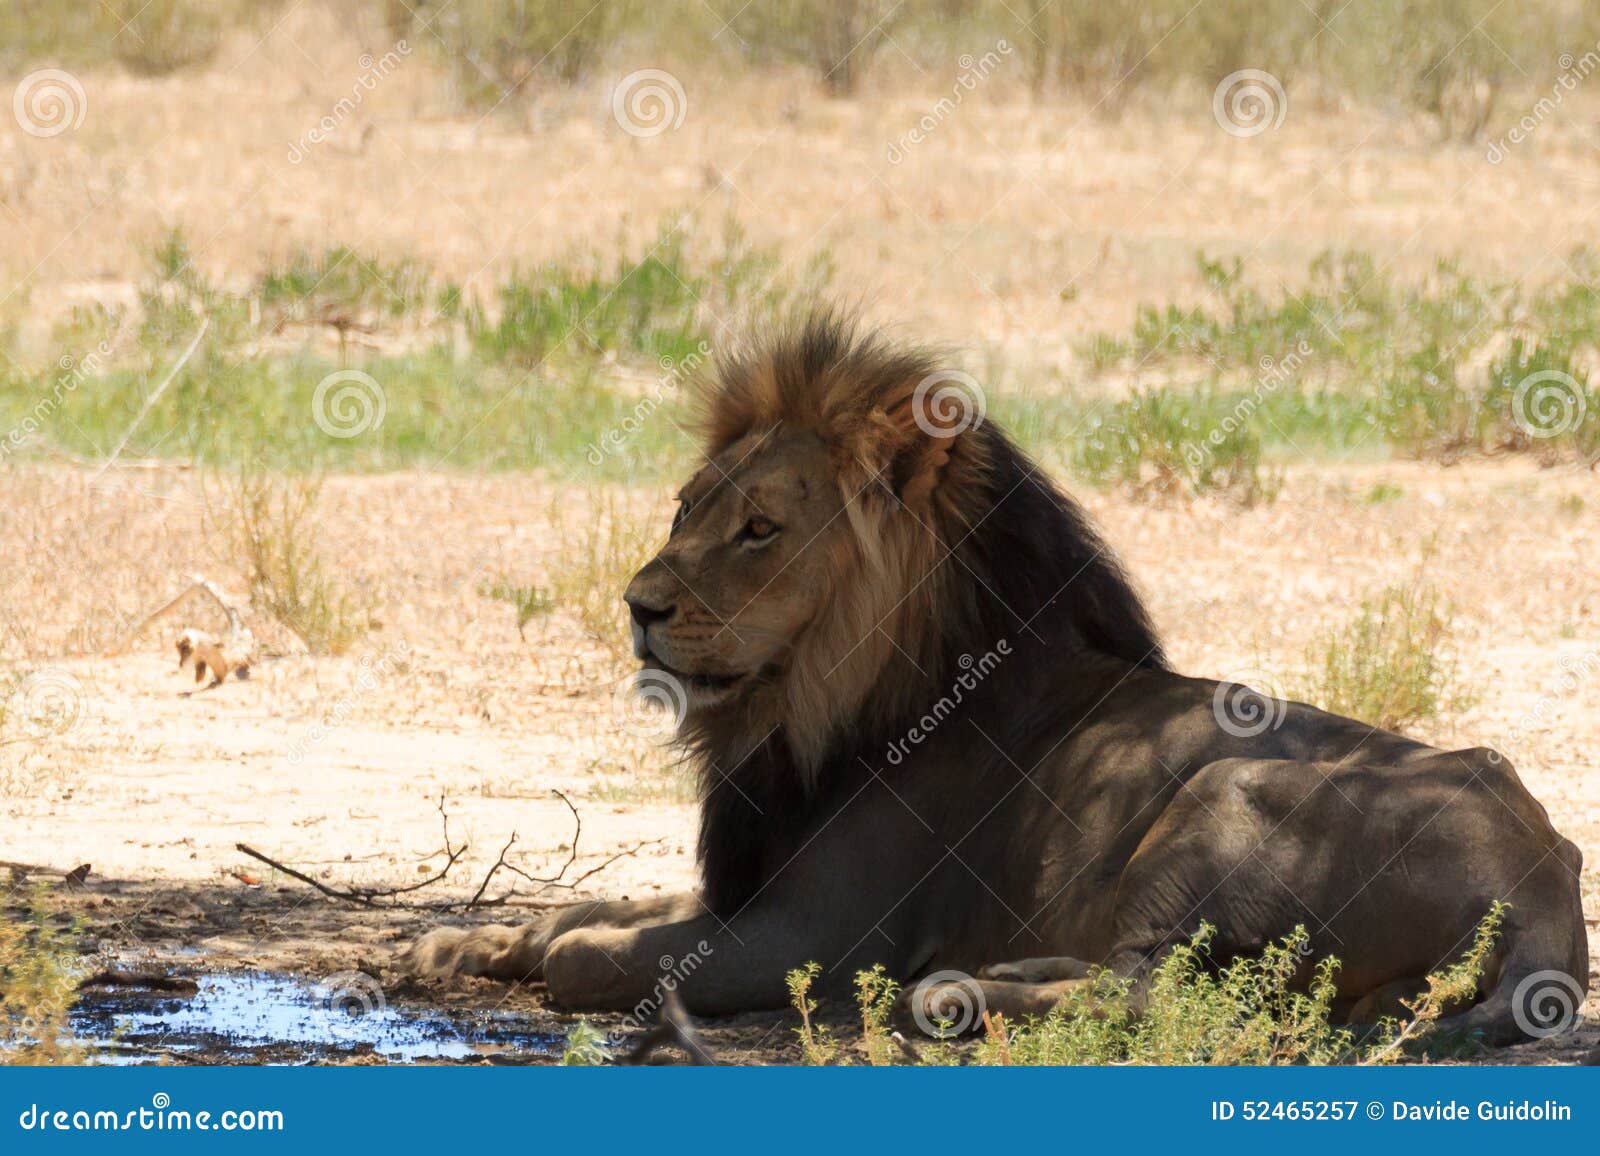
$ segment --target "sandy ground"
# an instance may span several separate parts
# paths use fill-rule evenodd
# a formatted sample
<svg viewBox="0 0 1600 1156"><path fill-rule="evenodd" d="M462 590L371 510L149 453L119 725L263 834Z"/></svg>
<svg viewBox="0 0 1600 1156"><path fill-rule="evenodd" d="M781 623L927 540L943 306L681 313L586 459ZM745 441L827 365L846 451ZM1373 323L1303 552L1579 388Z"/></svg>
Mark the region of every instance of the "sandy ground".
<svg viewBox="0 0 1600 1156"><path fill-rule="evenodd" d="M184 607L129 637L126 630L180 589L208 517L201 485L188 471L143 471L89 485L82 471L18 471L6 534L28 533L38 547L10 560L10 644L33 683L12 690L12 706L26 708L26 686L68 688L64 732L0 746L3 858L64 869L92 863L88 887L52 899L87 920L85 948L122 955L200 949L193 966L278 968L313 977L357 967L398 983L387 962L398 945L432 922L515 918L517 909L591 896L641 896L692 884L694 815L682 773L655 737L628 731L633 719L614 692L627 666L560 609L519 637L509 608L477 593L485 571L544 582L572 548L549 518L594 496L526 477L469 478L411 475L331 479L324 493L323 550L345 582L374 594L381 627L343 658L291 652L259 663L252 678L192 697L168 647L177 627L205 617ZM1278 503L1250 511L1208 502L1158 507L1094 493L1085 497L1146 591L1180 669L1292 691L1305 679L1307 644L1351 616L1361 597L1424 570L1455 609L1459 686L1471 702L1420 730L1440 744L1489 743L1509 753L1560 829L1600 862L1600 783L1592 765L1600 737L1600 523L1570 495L1593 495L1593 475L1495 463L1455 469L1394 464L1294 469ZM444 880L408 897L427 902L470 898L514 833L508 860L531 875L571 880L621 854L575 889L532 885L501 870L484 894L513 910L370 912L327 898L237 851L242 842L337 889L402 887L437 873L444 859L443 796L452 847L469 847ZM538 1008L540 996L469 982L425 998ZM613 495L643 516L664 519L665 491ZM1600 920L1600 884L1585 870L1586 911ZM564 792L584 820L574 863L572 815L552 790ZM775 1020L727 1045L756 1048ZM1400 494L1374 506L1365 496L1381 481ZM111 657L47 657L70 645ZM224 568L209 576L237 590L241 576Z"/></svg>

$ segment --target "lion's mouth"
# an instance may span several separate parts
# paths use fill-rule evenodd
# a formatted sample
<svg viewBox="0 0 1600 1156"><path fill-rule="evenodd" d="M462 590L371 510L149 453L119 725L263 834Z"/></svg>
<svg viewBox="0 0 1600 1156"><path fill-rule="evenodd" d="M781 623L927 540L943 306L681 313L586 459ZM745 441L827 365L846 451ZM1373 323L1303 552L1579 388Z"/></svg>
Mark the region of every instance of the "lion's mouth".
<svg viewBox="0 0 1600 1156"><path fill-rule="evenodd" d="M676 669L663 662L652 653L646 653L642 669L658 671L677 681L689 692L691 705L698 706L712 705L731 696L736 689L750 677L748 672L731 674L692 673Z"/></svg>

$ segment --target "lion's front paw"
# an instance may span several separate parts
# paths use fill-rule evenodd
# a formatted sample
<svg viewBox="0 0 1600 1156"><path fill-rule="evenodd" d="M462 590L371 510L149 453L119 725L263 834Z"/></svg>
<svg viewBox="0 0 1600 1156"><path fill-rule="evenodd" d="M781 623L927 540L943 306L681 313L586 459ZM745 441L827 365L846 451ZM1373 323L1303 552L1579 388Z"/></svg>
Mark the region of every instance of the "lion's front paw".
<svg viewBox="0 0 1600 1156"><path fill-rule="evenodd" d="M396 961L398 969L412 975L440 979L462 976L475 976L515 982L541 980L546 940L538 924L520 926L492 925L470 929L440 928L427 933L401 952Z"/></svg>

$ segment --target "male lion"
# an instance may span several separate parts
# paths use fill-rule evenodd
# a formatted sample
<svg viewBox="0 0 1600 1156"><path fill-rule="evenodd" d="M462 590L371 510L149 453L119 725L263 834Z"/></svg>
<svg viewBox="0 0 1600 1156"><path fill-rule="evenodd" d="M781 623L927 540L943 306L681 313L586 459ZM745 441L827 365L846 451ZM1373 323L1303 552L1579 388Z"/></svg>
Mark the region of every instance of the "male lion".
<svg viewBox="0 0 1600 1156"><path fill-rule="evenodd" d="M690 1012L716 1014L784 1005L788 970L816 960L835 986L879 961L899 980L972 971L988 1008L1014 1015L1046 1011L1096 963L1135 980L1208 921L1217 958L1251 952L1305 924L1315 955L1337 954L1339 996L1358 1019L1460 954L1495 901L1511 904L1478 1003L1451 1023L1497 1044L1527 1035L1532 987L1553 979L1582 995L1588 974L1577 848L1558 834L1506 759L1487 749L1446 751L1305 705L1255 696L1256 717L1232 715L1241 688L1172 672L1140 600L1080 509L965 397L933 359L827 317L722 363L708 405L706 463L685 487L665 548L628 585L635 649L651 679L673 679L685 701L678 738L701 770L700 892L645 901L588 903L560 909L526 926L432 931L403 957L415 972L544 981L557 1003L576 1008L647 1008L673 961L695 960L672 977ZM924 1014L951 991L923 983Z"/></svg>

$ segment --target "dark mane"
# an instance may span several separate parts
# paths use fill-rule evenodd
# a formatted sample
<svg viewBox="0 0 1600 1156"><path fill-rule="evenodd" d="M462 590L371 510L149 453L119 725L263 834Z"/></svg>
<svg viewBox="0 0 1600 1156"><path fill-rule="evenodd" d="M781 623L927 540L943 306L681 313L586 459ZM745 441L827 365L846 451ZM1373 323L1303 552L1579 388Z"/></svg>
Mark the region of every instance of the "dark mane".
<svg viewBox="0 0 1600 1156"><path fill-rule="evenodd" d="M724 917L746 904L816 828L884 764L886 747L908 732L972 665L1003 643L1006 655L963 701L961 708L1020 743L1046 716L1038 706L1046 669L1054 699L1071 698L1070 682L1058 689L1059 673L1089 660L1161 670L1167 662L1149 613L1081 506L1058 487L993 421L984 420L940 446L939 480L923 505L913 508L895 497L903 480L925 467L928 438L913 433L888 448L861 438L901 412L913 386L940 368L933 355L897 346L834 317L825 315L753 354L724 363L707 423L713 452L749 432L781 422L818 429L845 461L882 459L874 487L840 479L847 493L865 492L882 507L869 550L888 550L896 577L891 602L903 612L883 619L889 644L865 671L861 700L832 722L819 758L793 733L794 720L779 718L752 736L745 720L690 726L680 737L700 764L703 800L699 850L707 902ZM995 757L980 748L962 755L969 760ZM883 579L863 572L859 583L864 589ZM889 531L903 531L898 553ZM938 741L956 741L954 725Z"/></svg>

